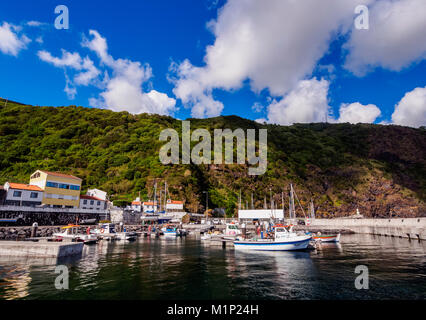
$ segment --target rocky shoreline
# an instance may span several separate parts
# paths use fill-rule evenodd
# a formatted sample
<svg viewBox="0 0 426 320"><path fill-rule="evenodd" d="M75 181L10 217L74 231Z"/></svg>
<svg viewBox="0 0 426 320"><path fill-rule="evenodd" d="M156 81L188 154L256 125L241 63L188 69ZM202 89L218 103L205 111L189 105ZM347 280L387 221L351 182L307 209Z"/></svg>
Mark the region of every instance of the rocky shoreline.
<svg viewBox="0 0 426 320"><path fill-rule="evenodd" d="M0 227L0 240L21 240L31 238L32 228L27 226L21 227L16 226L12 227ZM51 237L54 233L61 232L61 228L64 226L38 226L36 237ZM125 225L126 230L134 232L143 231L145 227L138 225L133 225L127 226ZM82 233L85 233L88 226L81 226L79 231ZM94 225L89 227L94 228Z"/></svg>

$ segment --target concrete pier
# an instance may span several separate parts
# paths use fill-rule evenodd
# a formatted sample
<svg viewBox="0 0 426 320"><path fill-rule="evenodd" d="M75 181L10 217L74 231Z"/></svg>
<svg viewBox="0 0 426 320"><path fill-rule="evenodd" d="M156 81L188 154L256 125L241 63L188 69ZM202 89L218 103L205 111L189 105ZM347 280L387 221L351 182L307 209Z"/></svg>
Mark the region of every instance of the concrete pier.
<svg viewBox="0 0 426 320"><path fill-rule="evenodd" d="M218 238L211 238L213 239L206 240L202 240L203 244L210 246L225 248L234 248L234 245L233 240Z"/></svg>
<svg viewBox="0 0 426 320"><path fill-rule="evenodd" d="M403 218L381 219L363 219L337 218L335 219L316 219L312 221L310 227L325 230L347 229L356 233L398 237L407 238L415 240L426 240L426 218Z"/></svg>
<svg viewBox="0 0 426 320"><path fill-rule="evenodd" d="M76 243L44 242L18 241L0 241L0 255L5 256L35 257L55 257L59 258L68 256L81 254L83 249L84 244L80 242Z"/></svg>

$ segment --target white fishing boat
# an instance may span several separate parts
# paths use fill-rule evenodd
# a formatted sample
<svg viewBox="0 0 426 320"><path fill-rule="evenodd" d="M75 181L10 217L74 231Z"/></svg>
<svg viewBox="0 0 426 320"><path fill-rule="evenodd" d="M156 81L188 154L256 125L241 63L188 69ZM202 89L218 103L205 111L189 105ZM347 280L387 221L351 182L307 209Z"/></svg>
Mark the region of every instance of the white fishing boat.
<svg viewBox="0 0 426 320"><path fill-rule="evenodd" d="M202 240L210 240L212 238L212 234L206 233L200 236L201 241Z"/></svg>
<svg viewBox="0 0 426 320"><path fill-rule="evenodd" d="M307 248L312 238L311 235L300 235L293 231L293 226L274 225L274 234L269 238L263 238L259 239L239 240L234 241L235 250L262 251L281 251L302 250Z"/></svg>
<svg viewBox="0 0 426 320"><path fill-rule="evenodd" d="M86 234L79 233L79 230L80 226L78 225L69 225L61 228L63 231L58 233L54 233L53 236L55 239L60 240L67 239L73 241L82 242L85 244L91 244L95 243L99 240L98 239L96 235L90 233Z"/></svg>
<svg viewBox="0 0 426 320"><path fill-rule="evenodd" d="M122 232L117 232L116 235L116 239L119 240L133 241L137 239L137 234L134 232L129 232L126 231Z"/></svg>
<svg viewBox="0 0 426 320"><path fill-rule="evenodd" d="M168 238L176 238L178 236L178 232L177 228L171 225L167 225L160 230L162 231L164 236Z"/></svg>
<svg viewBox="0 0 426 320"><path fill-rule="evenodd" d="M99 228L96 229L91 232L103 239L112 240L125 240L129 241L136 240L137 236L138 235L134 232L117 232L115 226L115 224L109 223L104 223L99 225Z"/></svg>
<svg viewBox="0 0 426 320"><path fill-rule="evenodd" d="M234 237L238 236L242 234L241 230L239 228L239 224L235 222L231 222L226 224L226 228L224 232L224 236L230 236Z"/></svg>

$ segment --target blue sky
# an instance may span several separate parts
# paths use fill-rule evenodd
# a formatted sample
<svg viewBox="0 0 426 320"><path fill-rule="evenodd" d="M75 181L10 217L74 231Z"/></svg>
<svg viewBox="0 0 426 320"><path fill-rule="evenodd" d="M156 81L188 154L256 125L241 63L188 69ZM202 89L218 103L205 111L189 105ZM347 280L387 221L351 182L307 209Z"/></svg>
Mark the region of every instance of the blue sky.
<svg viewBox="0 0 426 320"><path fill-rule="evenodd" d="M117 111L126 110L133 113L146 112L168 114L180 119L234 114L250 119L282 124L323 121L327 115L330 122L354 122L394 123L416 127L426 124L426 43L425 0L347 0L343 5L336 0L326 0L319 6L314 0L304 0L295 5L286 0L272 0L263 6L254 0L146 1L123 0L113 3L102 1L61 1L69 10L69 30L57 30L54 26L56 1L16 1L0 2L0 97L36 105L77 105L108 108ZM359 30L354 27L354 7L363 3L369 8L369 30ZM94 65L89 80L79 82L76 78L88 69L83 64L86 57ZM106 52L99 46L103 40L107 44ZM68 54L74 54L74 60L66 60Z"/></svg>

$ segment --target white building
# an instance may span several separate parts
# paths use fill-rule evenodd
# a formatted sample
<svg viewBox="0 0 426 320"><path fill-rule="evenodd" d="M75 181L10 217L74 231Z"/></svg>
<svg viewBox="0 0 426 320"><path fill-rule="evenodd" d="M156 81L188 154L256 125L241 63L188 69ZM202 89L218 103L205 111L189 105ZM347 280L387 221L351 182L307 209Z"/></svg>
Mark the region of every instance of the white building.
<svg viewBox="0 0 426 320"><path fill-rule="evenodd" d="M86 194L87 195L98 198L104 201L108 200L107 199L107 192L97 189L89 189Z"/></svg>
<svg viewBox="0 0 426 320"><path fill-rule="evenodd" d="M143 202L143 212L146 213L151 213L158 212L159 210L159 206L157 202L147 201L148 202Z"/></svg>
<svg viewBox="0 0 426 320"><path fill-rule="evenodd" d="M136 200L134 200L131 204L131 205L130 209L137 212L142 212L142 204L139 197L137 197Z"/></svg>
<svg viewBox="0 0 426 320"><path fill-rule="evenodd" d="M240 220L244 219L248 220L252 220L257 219L261 220L280 219L284 219L283 209L260 209L258 210L239 210L238 213L238 217Z"/></svg>
<svg viewBox="0 0 426 320"><path fill-rule="evenodd" d="M42 204L43 195L43 191L40 187L32 185L23 184L17 183L12 183L6 182L4 186L5 192L6 190L5 205L22 206L28 206L33 207Z"/></svg>
<svg viewBox="0 0 426 320"><path fill-rule="evenodd" d="M80 198L80 204L79 208L82 209L87 209L95 211L104 210L106 210L107 206L106 201L96 197L88 195L81 195Z"/></svg>
<svg viewBox="0 0 426 320"><path fill-rule="evenodd" d="M183 201L178 201L169 199L167 200L166 209L168 212L173 211L182 212L183 210Z"/></svg>

